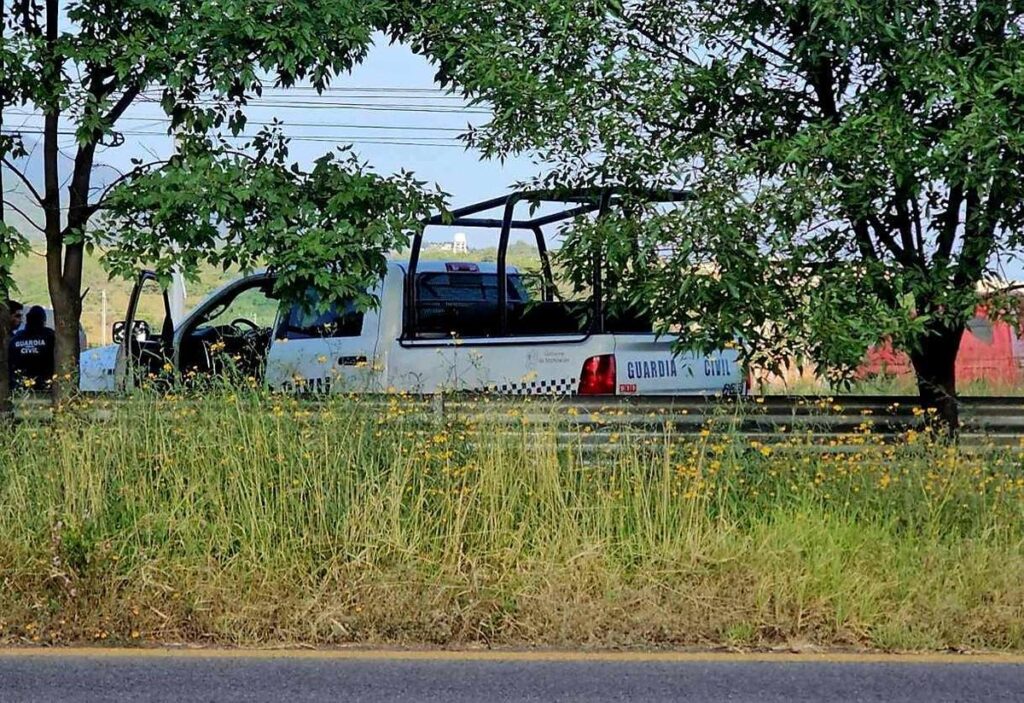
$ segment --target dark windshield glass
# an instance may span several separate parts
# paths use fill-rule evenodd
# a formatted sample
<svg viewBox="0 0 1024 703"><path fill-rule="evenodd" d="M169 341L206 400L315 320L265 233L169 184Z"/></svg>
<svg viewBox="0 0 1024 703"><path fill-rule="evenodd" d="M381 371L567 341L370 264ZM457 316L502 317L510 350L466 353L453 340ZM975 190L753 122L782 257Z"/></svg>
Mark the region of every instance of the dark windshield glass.
<svg viewBox="0 0 1024 703"><path fill-rule="evenodd" d="M497 307L498 294L497 277L496 273L484 273L473 271L453 271L449 272L428 272L417 275L417 300L418 332L432 335L473 337L494 335L499 318ZM524 307L528 300L528 295L519 274L509 274L507 280L508 306L510 310Z"/></svg>
<svg viewBox="0 0 1024 703"><path fill-rule="evenodd" d="M473 272L439 272L418 274L418 297L421 302L485 302L496 303L498 299L497 274ZM519 274L511 274L507 276L508 302L524 302L529 298Z"/></svg>

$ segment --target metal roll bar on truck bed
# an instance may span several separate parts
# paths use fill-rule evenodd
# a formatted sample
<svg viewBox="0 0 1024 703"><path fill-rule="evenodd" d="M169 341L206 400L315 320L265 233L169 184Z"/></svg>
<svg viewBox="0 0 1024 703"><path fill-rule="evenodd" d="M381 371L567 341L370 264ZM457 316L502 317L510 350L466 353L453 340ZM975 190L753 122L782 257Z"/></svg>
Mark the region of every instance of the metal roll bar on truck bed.
<svg viewBox="0 0 1024 703"><path fill-rule="evenodd" d="M690 192L678 189L594 188L581 189L520 191L434 215L424 222L425 226L449 226L486 229L500 229L497 251L497 310L499 318L498 332L504 336L508 331L508 304L507 253L512 229L534 232L541 263L543 301L550 301L555 290L549 255L543 230L544 226L594 212L602 218L616 202L628 197L651 203L683 202L690 197ZM418 316L416 275L423 243L423 230L414 236L406 280L404 339L416 339L418 332ZM590 333L604 333L602 277L602 259L600 250L595 248L593 255L592 290L593 315ZM538 205L544 203L557 203L571 206L555 212L528 219L515 219L515 207L522 202ZM480 217L482 213L502 207L502 218Z"/></svg>

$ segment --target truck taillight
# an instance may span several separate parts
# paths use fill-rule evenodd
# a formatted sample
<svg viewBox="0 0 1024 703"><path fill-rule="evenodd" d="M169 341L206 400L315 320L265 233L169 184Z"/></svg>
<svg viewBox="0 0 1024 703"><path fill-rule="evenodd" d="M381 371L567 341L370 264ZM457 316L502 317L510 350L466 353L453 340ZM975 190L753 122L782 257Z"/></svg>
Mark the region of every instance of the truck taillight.
<svg viewBox="0 0 1024 703"><path fill-rule="evenodd" d="M608 354L588 358L584 363L582 368L578 390L579 395L611 395L615 394L616 374L616 364L614 355Z"/></svg>

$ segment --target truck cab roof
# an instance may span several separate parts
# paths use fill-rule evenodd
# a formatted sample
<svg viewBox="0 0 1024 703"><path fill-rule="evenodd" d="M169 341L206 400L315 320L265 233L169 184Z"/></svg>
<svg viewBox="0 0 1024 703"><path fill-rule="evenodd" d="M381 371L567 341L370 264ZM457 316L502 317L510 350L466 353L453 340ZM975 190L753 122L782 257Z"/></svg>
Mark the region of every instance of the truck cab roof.
<svg viewBox="0 0 1024 703"><path fill-rule="evenodd" d="M497 274L498 268L496 262L477 262L437 260L420 260L417 265L417 274L424 273L465 272L489 274ZM404 273L408 271L408 262L400 260L389 260L389 266L397 266ZM515 274L519 271L515 267L509 264L506 268L508 274Z"/></svg>

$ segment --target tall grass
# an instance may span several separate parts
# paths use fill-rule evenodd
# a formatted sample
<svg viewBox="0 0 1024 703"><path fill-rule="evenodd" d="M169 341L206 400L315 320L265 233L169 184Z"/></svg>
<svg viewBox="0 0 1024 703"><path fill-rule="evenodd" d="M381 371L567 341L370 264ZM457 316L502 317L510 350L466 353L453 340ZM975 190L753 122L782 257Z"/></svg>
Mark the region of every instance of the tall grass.
<svg viewBox="0 0 1024 703"><path fill-rule="evenodd" d="M848 384L831 384L823 379L803 378L787 382L778 381L767 384L760 388L760 392L765 393L801 395L840 394L863 395L894 395L917 396L919 392L914 375L909 373L902 375L878 375L854 381ZM1024 384L1017 380L1005 380L981 378L976 378L971 380L958 382L957 392L960 397L989 396L1006 396L1017 397L1024 396Z"/></svg>
<svg viewBox="0 0 1024 703"><path fill-rule="evenodd" d="M254 392L214 391L202 399L138 396L118 405L90 401L45 425L24 423L0 450L0 636L14 641L194 641L247 644L406 643L595 646L815 643L890 648L1021 648L1024 644L1024 475L1015 452L966 453L913 433L895 445L881 445L865 430L847 441L853 450L834 454L809 445L805 437L769 447L711 427L697 437L612 437L614 453L588 453L570 418L541 404L438 418L395 396L383 404L337 397L320 406Z"/></svg>

